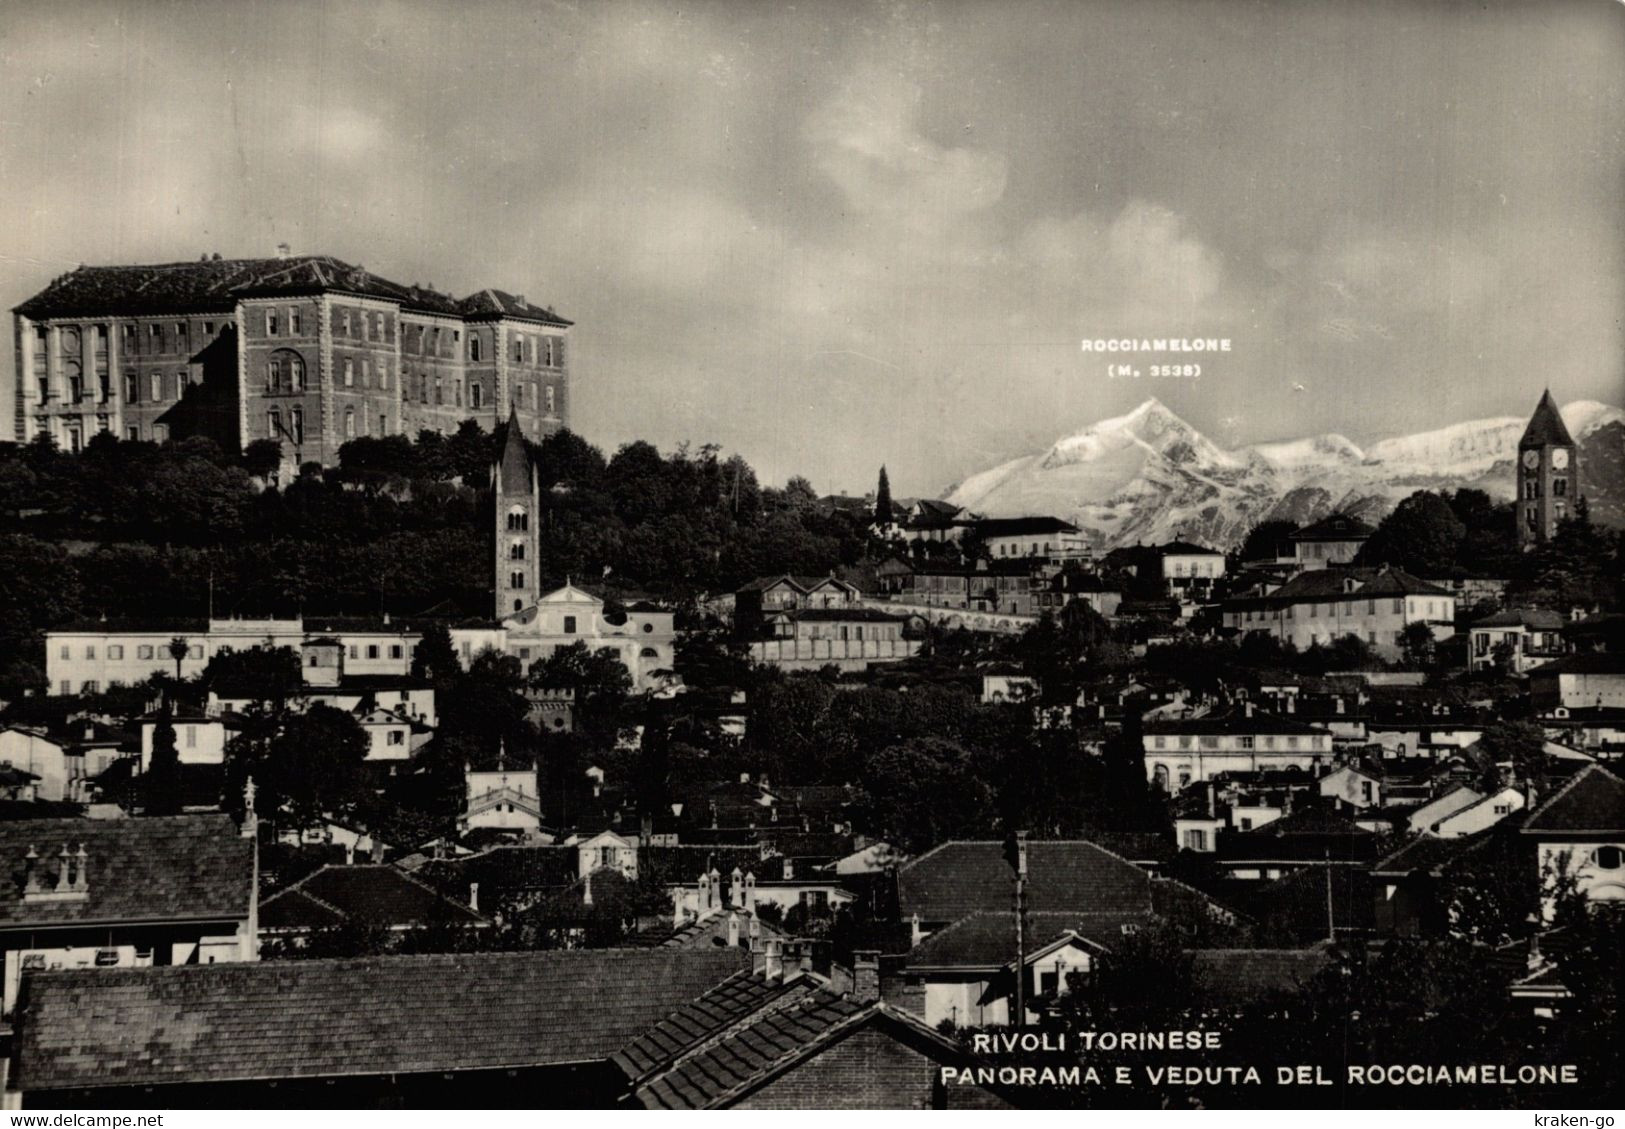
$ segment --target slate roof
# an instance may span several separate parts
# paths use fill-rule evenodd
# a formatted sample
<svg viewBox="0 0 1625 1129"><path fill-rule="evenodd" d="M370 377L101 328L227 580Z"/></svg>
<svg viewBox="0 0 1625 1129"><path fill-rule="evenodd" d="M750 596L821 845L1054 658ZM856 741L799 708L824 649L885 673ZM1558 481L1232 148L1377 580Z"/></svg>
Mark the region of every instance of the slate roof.
<svg viewBox="0 0 1625 1129"><path fill-rule="evenodd" d="M253 889L252 842L240 835L236 824L223 814L105 820L57 819L0 824L0 928L55 924L122 923L246 918ZM31 845L39 855L42 871L54 886L59 852L65 844L75 853L82 844L87 856L88 895L83 901L23 901L24 861Z"/></svg>
<svg viewBox="0 0 1625 1129"><path fill-rule="evenodd" d="M1277 605L1326 602L1341 600L1366 599L1403 595L1450 596L1450 592L1397 568L1386 566L1378 569L1362 568L1317 569L1300 573L1267 595L1240 598L1225 601L1227 606L1244 606L1250 603ZM1344 580L1353 579L1357 584L1352 592L1344 592Z"/></svg>
<svg viewBox="0 0 1625 1129"><path fill-rule="evenodd" d="M232 310L239 298L245 295L337 291L398 302L407 309L469 317L502 316L564 327L572 323L548 310L501 291L486 289L461 300L419 286L404 286L328 255L308 255L280 259L219 259L143 265L82 266L56 279L46 288L17 307L17 313L33 318L74 315L127 315L147 313L199 313Z"/></svg>
<svg viewBox="0 0 1625 1129"><path fill-rule="evenodd" d="M1177 540L1154 547L1159 556L1183 555L1224 556L1222 552L1218 550L1186 541Z"/></svg>
<svg viewBox="0 0 1625 1129"><path fill-rule="evenodd" d="M484 920L467 906L450 899L395 866L379 864L327 865L260 902L260 926L275 929L301 929L316 928L354 919L394 926L442 922L476 923Z"/></svg>
<svg viewBox="0 0 1625 1129"><path fill-rule="evenodd" d="M1415 839L1372 865L1372 873L1376 875L1404 875L1420 872L1436 876L1445 868L1464 855L1480 848L1490 841L1495 829L1488 829L1473 835L1445 838L1428 836Z"/></svg>
<svg viewBox="0 0 1625 1129"><path fill-rule="evenodd" d="M707 951L603 949L234 963L30 974L21 1007L16 1085L25 1090L302 1078L526 1067L604 1060L667 1015L739 970L749 955L725 950Z"/></svg>
<svg viewBox="0 0 1625 1129"><path fill-rule="evenodd" d="M1559 409L1548 388L1538 403L1519 443L1520 448L1536 446L1554 445L1574 447L1574 442L1563 420Z"/></svg>
<svg viewBox="0 0 1625 1129"><path fill-rule="evenodd" d="M1534 668L1528 673L1532 675L1581 674L1625 674L1625 655L1610 653L1569 655Z"/></svg>
<svg viewBox="0 0 1625 1129"><path fill-rule="evenodd" d="M813 980L803 977L789 981L767 979L760 973L745 968L680 1007L617 1052L610 1060L635 1084L666 1067L702 1043L722 1033L766 1007L785 1004L804 997L817 986Z"/></svg>
<svg viewBox="0 0 1625 1129"><path fill-rule="evenodd" d="M908 953L908 969L935 968L998 969L1015 961L1017 953L1014 912L980 912L971 914L927 936ZM1106 914L1045 912L1027 913L1026 950L1029 956L1071 932L1098 948L1109 949L1123 936L1123 925L1150 925L1149 913Z"/></svg>
<svg viewBox="0 0 1625 1129"><path fill-rule="evenodd" d="M1133 863L1093 843L1081 840L1041 840L1028 842L1027 908L1034 913L1052 911L1130 915L1152 912L1151 878ZM1004 858L1002 841L956 841L942 844L902 867L898 873L899 912L905 920L917 912L924 922L952 921L979 911L1003 912L1012 906L1013 874Z"/></svg>
<svg viewBox="0 0 1625 1129"><path fill-rule="evenodd" d="M1294 993L1304 986L1330 962L1330 953L1324 946L1300 949L1222 949L1198 950L1193 953L1198 996L1203 1003L1210 1005L1239 1005L1264 999L1279 993Z"/></svg>
<svg viewBox="0 0 1625 1129"><path fill-rule="evenodd" d="M1294 718L1256 710L1251 715L1240 709L1196 718L1180 718L1146 721L1143 731L1147 734L1183 735L1250 734L1308 736L1327 736L1329 731L1322 727L1305 723Z"/></svg>
<svg viewBox="0 0 1625 1129"><path fill-rule="evenodd" d="M986 518L975 522L973 526L976 533L986 538L1029 535L1054 534L1074 534L1080 531L1076 525L1052 516L1026 516L1007 518Z"/></svg>
<svg viewBox="0 0 1625 1129"><path fill-rule="evenodd" d="M1529 816L1521 829L1528 834L1606 831L1617 836L1625 831L1625 781L1599 765L1590 764L1577 773Z"/></svg>

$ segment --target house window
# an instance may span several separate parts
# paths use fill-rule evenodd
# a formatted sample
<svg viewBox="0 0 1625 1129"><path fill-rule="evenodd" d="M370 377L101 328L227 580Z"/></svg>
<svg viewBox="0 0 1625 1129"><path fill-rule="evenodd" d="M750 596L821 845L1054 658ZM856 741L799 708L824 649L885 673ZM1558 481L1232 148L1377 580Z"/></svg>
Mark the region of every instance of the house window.
<svg viewBox="0 0 1625 1129"><path fill-rule="evenodd" d="M1206 851L1206 831L1198 829L1189 829L1185 831L1183 845L1188 849L1196 851Z"/></svg>
<svg viewBox="0 0 1625 1129"><path fill-rule="evenodd" d="M154 649L152 645L137 645L137 659L148 660L154 658Z"/></svg>
<svg viewBox="0 0 1625 1129"><path fill-rule="evenodd" d="M376 645L367 645L366 657L370 660L376 660L379 656L379 647Z"/></svg>
<svg viewBox="0 0 1625 1129"><path fill-rule="evenodd" d="M390 645L389 653L391 659L401 659L403 656L403 646L399 644ZM403 693L403 701L404 699L404 691Z"/></svg>
<svg viewBox="0 0 1625 1129"><path fill-rule="evenodd" d="M469 343L469 359L476 362L481 360L481 348L480 339L476 336L471 336Z"/></svg>
<svg viewBox="0 0 1625 1129"><path fill-rule="evenodd" d="M346 438L354 438L356 434L355 409L352 406L345 409L344 432Z"/></svg>
<svg viewBox="0 0 1625 1129"><path fill-rule="evenodd" d="M124 377L124 398L127 403L134 403L138 400L139 381L137 375L133 372L127 372Z"/></svg>
<svg viewBox="0 0 1625 1129"><path fill-rule="evenodd" d="M403 745L405 736L403 732L399 730L390 730L388 733L388 744L394 746Z"/></svg>
<svg viewBox="0 0 1625 1129"><path fill-rule="evenodd" d="M81 688L81 693L92 694L99 692L99 680L87 680L82 683Z"/></svg>
<svg viewBox="0 0 1625 1129"><path fill-rule="evenodd" d="M288 313L289 330L292 335L300 335L302 332L302 322L301 311L294 309L290 309Z"/></svg>
<svg viewBox="0 0 1625 1129"><path fill-rule="evenodd" d="M362 387L371 387L371 359L364 356L361 360L361 377Z"/></svg>
<svg viewBox="0 0 1625 1129"><path fill-rule="evenodd" d="M1566 496L1566 479L1559 478L1553 480L1553 497L1562 497Z"/></svg>
<svg viewBox="0 0 1625 1129"><path fill-rule="evenodd" d="M347 310L340 310L340 331L342 335L347 336L352 335L352 330L351 313Z"/></svg>
<svg viewBox="0 0 1625 1129"><path fill-rule="evenodd" d="M1595 864L1599 869L1608 870L1618 870L1621 866L1621 848L1614 845L1606 845L1598 848L1594 853Z"/></svg>
<svg viewBox="0 0 1625 1129"><path fill-rule="evenodd" d="M197 745L197 726L184 726L185 736L185 747L194 749Z"/></svg>

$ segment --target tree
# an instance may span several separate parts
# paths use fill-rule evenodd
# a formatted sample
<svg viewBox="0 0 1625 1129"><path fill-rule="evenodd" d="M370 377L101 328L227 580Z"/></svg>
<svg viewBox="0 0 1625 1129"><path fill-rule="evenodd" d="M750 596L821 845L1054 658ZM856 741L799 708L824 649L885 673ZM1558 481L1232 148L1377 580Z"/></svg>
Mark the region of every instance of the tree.
<svg viewBox="0 0 1625 1129"><path fill-rule="evenodd" d="M619 729L625 702L632 689L631 675L615 650L608 648L590 648L584 640L558 649L551 656L533 662L529 672L529 683L533 688L548 691L564 691L572 694L576 730L606 747L613 744Z"/></svg>
<svg viewBox="0 0 1625 1129"><path fill-rule="evenodd" d="M887 471L884 465L880 468L874 511L874 524L883 527L890 526L894 522L893 506Z"/></svg>
<svg viewBox="0 0 1625 1129"><path fill-rule="evenodd" d="M1435 642L1432 630L1427 623L1418 621L1407 624L1400 634L1400 645L1404 664L1414 669L1425 669L1432 664L1435 652Z"/></svg>
<svg viewBox="0 0 1625 1129"><path fill-rule="evenodd" d="M1260 522L1250 528L1238 552L1239 561L1273 560L1282 555L1283 548L1290 555L1291 546L1289 538L1298 528L1297 524L1288 520L1274 519Z"/></svg>
<svg viewBox="0 0 1625 1129"><path fill-rule="evenodd" d="M150 759L144 781L144 808L148 815L175 815L182 810L180 767L177 739L170 707L166 703L155 722Z"/></svg>
<svg viewBox="0 0 1625 1129"><path fill-rule="evenodd" d="M268 812L276 812L294 828L312 827L327 816L345 817L362 798L364 788L363 765L368 747L367 734L350 713L320 703L287 718L280 732L270 743L262 780L257 776Z"/></svg>
<svg viewBox="0 0 1625 1129"><path fill-rule="evenodd" d="M262 479L268 479L279 470L282 460L281 443L273 439L258 439L249 443L243 452L243 467L249 474Z"/></svg>
<svg viewBox="0 0 1625 1129"><path fill-rule="evenodd" d="M253 647L241 650L222 651L209 660L202 677L204 688L222 698L254 700L279 711L286 699L302 688L303 680L299 654L290 647Z"/></svg>
<svg viewBox="0 0 1625 1129"><path fill-rule="evenodd" d="M1360 550L1355 563L1363 565L1391 564L1422 578L1447 576L1455 569L1460 544L1468 533L1466 527L1443 497L1430 491L1418 491L1403 499L1379 525Z"/></svg>
<svg viewBox="0 0 1625 1129"><path fill-rule="evenodd" d="M438 684L455 681L463 672L449 630L442 624L434 623L424 629L413 655L411 670L413 677L432 681Z"/></svg>
<svg viewBox="0 0 1625 1129"><path fill-rule="evenodd" d="M969 751L954 742L932 737L917 737L889 747L872 758L861 773L862 809L868 814L868 825L878 837L909 853L919 853L949 839L984 837L991 832L995 815L992 792L974 770Z"/></svg>
<svg viewBox="0 0 1625 1129"><path fill-rule="evenodd" d="M182 663L189 653L190 647L188 640L182 637L173 637L167 647L168 653L175 663L176 670L175 679L178 685L182 680Z"/></svg>

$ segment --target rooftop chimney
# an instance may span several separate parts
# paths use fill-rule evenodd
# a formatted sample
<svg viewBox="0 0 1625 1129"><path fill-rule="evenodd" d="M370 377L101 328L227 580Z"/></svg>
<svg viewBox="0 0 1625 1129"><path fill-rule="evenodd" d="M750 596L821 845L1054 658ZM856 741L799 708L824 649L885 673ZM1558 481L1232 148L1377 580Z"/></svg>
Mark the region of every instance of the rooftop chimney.
<svg viewBox="0 0 1625 1129"><path fill-rule="evenodd" d="M286 242L280 242L276 245L277 259L285 260L291 257L291 246Z"/></svg>
<svg viewBox="0 0 1625 1129"><path fill-rule="evenodd" d="M478 899L479 893L479 882L471 882L469 885L469 908L477 913L479 909Z"/></svg>
<svg viewBox="0 0 1625 1129"><path fill-rule="evenodd" d="M740 925L738 913L730 913L727 922L727 944L729 948L738 948L740 943Z"/></svg>
<svg viewBox="0 0 1625 1129"><path fill-rule="evenodd" d="M783 971L781 942L775 938L766 942L763 969L764 978L770 982L782 980Z"/></svg>
<svg viewBox="0 0 1625 1129"><path fill-rule="evenodd" d="M867 951L855 951L853 955L854 961L852 995L856 1003L869 1003L880 999L879 965L879 951Z"/></svg>

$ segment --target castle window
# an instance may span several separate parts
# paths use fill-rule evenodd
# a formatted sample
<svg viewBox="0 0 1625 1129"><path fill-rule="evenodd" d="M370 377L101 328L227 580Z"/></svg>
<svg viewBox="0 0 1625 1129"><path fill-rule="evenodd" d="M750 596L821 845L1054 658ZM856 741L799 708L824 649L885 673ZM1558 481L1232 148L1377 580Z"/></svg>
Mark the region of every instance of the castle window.
<svg viewBox="0 0 1625 1129"><path fill-rule="evenodd" d="M163 398L163 381L162 374L158 373L152 373L149 380L150 386L150 394L149 399L153 402L160 402Z"/></svg>
<svg viewBox="0 0 1625 1129"><path fill-rule="evenodd" d="M388 386L388 371L386 366L386 362L380 361L378 368L378 388L387 390Z"/></svg>
<svg viewBox="0 0 1625 1129"><path fill-rule="evenodd" d="M379 413L379 423L378 434L385 437L388 433L387 413Z"/></svg>
<svg viewBox="0 0 1625 1129"><path fill-rule="evenodd" d="M1539 496L1538 481L1533 478L1525 480L1524 487L1524 496L1526 500L1533 500Z"/></svg>
<svg viewBox="0 0 1625 1129"><path fill-rule="evenodd" d="M300 310L290 308L288 312L289 331L293 335L300 335L302 332L302 320Z"/></svg>
<svg viewBox="0 0 1625 1129"><path fill-rule="evenodd" d="M375 313L369 313L368 318L368 338L374 340L379 340L381 337L381 316Z"/></svg>
<svg viewBox="0 0 1625 1129"><path fill-rule="evenodd" d="M344 433L347 438L355 438L356 432L355 411L353 407L347 407L345 410Z"/></svg>
<svg viewBox="0 0 1625 1129"><path fill-rule="evenodd" d="M469 343L469 359L476 362L481 360L481 344L480 339L476 336L471 336Z"/></svg>
<svg viewBox="0 0 1625 1129"><path fill-rule="evenodd" d="M266 393L274 393L281 391L281 360L274 357L267 362L266 371Z"/></svg>
<svg viewBox="0 0 1625 1129"><path fill-rule="evenodd" d="M483 406L483 389L481 385L477 384L472 384L469 390L469 403L471 408L478 409Z"/></svg>
<svg viewBox="0 0 1625 1129"><path fill-rule="evenodd" d="M277 439L282 429L280 409L272 408L267 412L267 437L273 439Z"/></svg>
<svg viewBox="0 0 1625 1129"><path fill-rule="evenodd" d="M434 403L441 406L444 402L443 393L443 383L442 379L437 377L434 383Z"/></svg>
<svg viewBox="0 0 1625 1129"><path fill-rule="evenodd" d="M345 358L343 362L343 382L346 387L352 387L354 383L354 363L352 358Z"/></svg>
<svg viewBox="0 0 1625 1129"><path fill-rule="evenodd" d="M515 338L513 346L513 361L522 363L525 359L524 355L523 340L519 338Z"/></svg>
<svg viewBox="0 0 1625 1129"><path fill-rule="evenodd" d="M290 427L291 439L296 445L302 443L304 438L303 421L303 413L302 408L296 407L290 411Z"/></svg>
<svg viewBox="0 0 1625 1129"><path fill-rule="evenodd" d="M290 389L296 393L304 390L305 369L303 359L295 355L289 358L289 367Z"/></svg>
<svg viewBox="0 0 1625 1129"><path fill-rule="evenodd" d="M125 373L124 382L124 398L127 403L134 403L138 400L139 382L137 375L133 372Z"/></svg>
<svg viewBox="0 0 1625 1129"><path fill-rule="evenodd" d="M362 387L366 388L371 386L372 375L370 358L364 357L361 360L361 369Z"/></svg>
<svg viewBox="0 0 1625 1129"><path fill-rule="evenodd" d="M266 334L273 337L279 333L279 315L273 310L266 313Z"/></svg>
<svg viewBox="0 0 1625 1129"><path fill-rule="evenodd" d="M126 440L132 442L139 441L140 437L140 430L139 425L128 425L126 428Z"/></svg>
<svg viewBox="0 0 1625 1129"><path fill-rule="evenodd" d="M546 406L547 415L552 415L556 414L556 394L554 386L548 385L545 390Z"/></svg>
<svg viewBox="0 0 1625 1129"><path fill-rule="evenodd" d="M340 310L340 331L343 336L352 336L352 329L351 314L349 310Z"/></svg>

